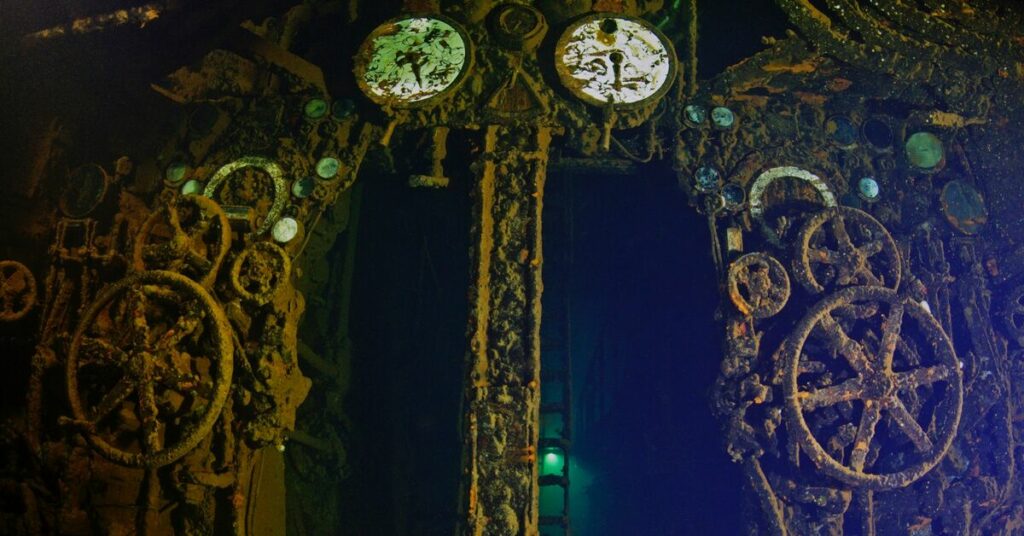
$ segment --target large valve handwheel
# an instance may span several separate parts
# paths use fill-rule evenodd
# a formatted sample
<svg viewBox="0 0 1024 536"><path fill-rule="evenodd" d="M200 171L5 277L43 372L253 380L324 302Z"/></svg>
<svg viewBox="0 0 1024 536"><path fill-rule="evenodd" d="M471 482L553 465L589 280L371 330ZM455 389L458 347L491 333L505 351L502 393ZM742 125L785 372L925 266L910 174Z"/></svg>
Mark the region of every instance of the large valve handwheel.
<svg viewBox="0 0 1024 536"><path fill-rule="evenodd" d="M3 259L0 263L0 322L11 322L21 319L36 304L37 290L35 279L29 269L19 262Z"/></svg>
<svg viewBox="0 0 1024 536"><path fill-rule="evenodd" d="M242 299L262 305L269 302L281 286L289 278L291 267L291 261L289 255L280 247L270 242L260 242L255 243L244 250L235 258L230 271L230 282L233 288Z"/></svg>
<svg viewBox="0 0 1024 536"><path fill-rule="evenodd" d="M850 207L841 206L826 209L809 219L802 228L798 238L794 272L794 276L805 289L816 294L832 288L860 285L879 286L894 289L898 288L901 276L901 258L895 242L883 225L866 212Z"/></svg>
<svg viewBox="0 0 1024 536"><path fill-rule="evenodd" d="M149 216L142 226L136 238L133 253L133 264L135 269L141 271L145 270L160 269L182 273L208 288L212 285L222 262L230 247L231 231L228 218L216 202L208 198L195 195L175 197Z"/></svg>
<svg viewBox="0 0 1024 536"><path fill-rule="evenodd" d="M177 460L195 447L211 430L229 394L233 366L231 328L224 313L208 292L195 282L181 275L166 271L148 271L135 274L107 288L85 311L73 336L67 360L66 376L69 401L76 424L100 453L111 461L133 467L159 467Z"/></svg>
<svg viewBox="0 0 1024 536"><path fill-rule="evenodd" d="M927 473L945 456L955 436L963 404L961 368L950 341L936 320L920 304L882 287L852 287L833 294L812 307L783 346L786 427L820 471L847 484L877 490L905 487ZM835 436L829 437L830 431L850 429L848 445L836 449ZM853 413L838 411L829 419L814 419L816 412L827 412L843 404ZM849 315L852 310L877 311L872 315ZM853 423L847 423L842 415L852 415Z"/></svg>
<svg viewBox="0 0 1024 536"><path fill-rule="evenodd" d="M741 256L729 266L728 281L730 298L739 311L746 316L761 319L775 315L783 309L790 295L790 280L782 264L773 257L762 253L752 253Z"/></svg>

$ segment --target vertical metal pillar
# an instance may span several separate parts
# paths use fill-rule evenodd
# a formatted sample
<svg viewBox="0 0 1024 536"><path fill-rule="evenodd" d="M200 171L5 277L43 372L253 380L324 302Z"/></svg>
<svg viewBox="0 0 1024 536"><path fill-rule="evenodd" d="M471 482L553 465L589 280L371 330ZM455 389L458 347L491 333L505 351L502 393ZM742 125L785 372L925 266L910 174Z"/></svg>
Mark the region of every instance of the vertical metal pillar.
<svg viewBox="0 0 1024 536"><path fill-rule="evenodd" d="M468 336L469 342L463 412L463 436L462 535L538 535L538 499L537 446L539 437L540 377L541 266L542 262L541 218L551 129L546 127L493 125L486 127L483 155L473 168L477 176L471 246L471 276Z"/></svg>

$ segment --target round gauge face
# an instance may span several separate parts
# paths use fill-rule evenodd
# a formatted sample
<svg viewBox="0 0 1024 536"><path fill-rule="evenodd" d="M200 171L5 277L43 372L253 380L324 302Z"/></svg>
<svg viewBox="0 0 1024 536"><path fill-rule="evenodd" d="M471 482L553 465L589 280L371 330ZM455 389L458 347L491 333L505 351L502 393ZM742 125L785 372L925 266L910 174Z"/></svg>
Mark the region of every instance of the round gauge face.
<svg viewBox="0 0 1024 536"><path fill-rule="evenodd" d="M593 105L625 105L642 104L662 95L672 83L675 67L675 59L671 45L657 29L645 21L618 16L600 14L586 17L572 24L559 39L555 49L556 68L564 86L578 98Z"/></svg>
<svg viewBox="0 0 1024 536"><path fill-rule="evenodd" d="M383 105L406 106L421 104L454 88L467 70L470 57L469 41L465 33L452 22L434 17L415 17L390 21L376 28L363 43L355 59L355 74L359 87L373 101Z"/></svg>
<svg viewBox="0 0 1024 536"><path fill-rule="evenodd" d="M95 164L86 164L70 173L68 184L59 201L59 207L65 215L74 218L81 218L92 212L102 202L107 190L108 177L103 168Z"/></svg>

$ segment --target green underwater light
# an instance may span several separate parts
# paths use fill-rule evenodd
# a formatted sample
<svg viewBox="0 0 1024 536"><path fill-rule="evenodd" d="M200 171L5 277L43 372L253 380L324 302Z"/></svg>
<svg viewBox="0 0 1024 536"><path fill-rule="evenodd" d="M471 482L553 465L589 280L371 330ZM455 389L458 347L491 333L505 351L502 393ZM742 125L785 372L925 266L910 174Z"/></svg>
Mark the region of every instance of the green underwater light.
<svg viewBox="0 0 1024 536"><path fill-rule="evenodd" d="M541 460L540 474L545 475L559 474L562 472L564 461L564 454L558 449L552 448L546 450Z"/></svg>

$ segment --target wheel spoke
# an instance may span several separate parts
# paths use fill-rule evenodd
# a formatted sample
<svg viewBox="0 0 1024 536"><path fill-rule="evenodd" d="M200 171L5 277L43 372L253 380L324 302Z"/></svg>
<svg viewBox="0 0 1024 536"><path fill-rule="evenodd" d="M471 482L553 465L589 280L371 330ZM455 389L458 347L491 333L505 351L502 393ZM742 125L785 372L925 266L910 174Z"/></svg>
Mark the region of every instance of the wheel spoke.
<svg viewBox="0 0 1024 536"><path fill-rule="evenodd" d="M139 386L139 412L142 424L143 444L147 453L151 454L161 449L159 434L159 423L157 419L158 412L154 384L150 381L143 381Z"/></svg>
<svg viewBox="0 0 1024 536"><path fill-rule="evenodd" d="M806 359L806 355L802 355L799 363L798 368L800 374L815 374L825 372L827 368L825 363L818 361L811 361Z"/></svg>
<svg viewBox="0 0 1024 536"><path fill-rule="evenodd" d="M200 208L200 214L198 215L199 219L189 231L189 236L196 240L202 241L204 236L210 229L215 220L202 209Z"/></svg>
<svg viewBox="0 0 1024 536"><path fill-rule="evenodd" d="M82 350L84 355L91 357L99 357L103 361L120 366L122 366L128 362L129 358L127 353L111 344L108 340L99 338L87 337L83 337L82 342Z"/></svg>
<svg viewBox="0 0 1024 536"><path fill-rule="evenodd" d="M896 383L901 388L913 388L934 383L948 379L951 375L951 371L949 367L944 365L919 368L912 371L896 373Z"/></svg>
<svg viewBox="0 0 1024 536"><path fill-rule="evenodd" d="M169 350L175 346L186 337L194 333L201 323L201 318L188 315L181 315L176 321L174 325L161 335L154 345L154 349L159 352Z"/></svg>
<svg viewBox="0 0 1024 536"><path fill-rule="evenodd" d="M213 392L212 386L209 382L201 381L197 376L182 372L175 367L162 363L155 363L155 373L156 381L165 387L183 394L194 393L208 399L212 396Z"/></svg>
<svg viewBox="0 0 1024 536"><path fill-rule="evenodd" d="M849 337L831 315L829 312L825 312L820 319L820 325L829 339L829 343L833 345L837 351L845 357L855 372L861 375L871 372L869 361L863 349L859 343Z"/></svg>
<svg viewBox="0 0 1024 536"><path fill-rule="evenodd" d="M914 366L920 365L921 361L922 361L919 354L916 349L910 346L902 337L897 344L897 348L909 365Z"/></svg>
<svg viewBox="0 0 1024 536"><path fill-rule="evenodd" d="M145 348L149 341L150 336L148 322L146 318L146 311L148 302L143 289L137 286L133 286L129 291L129 297L127 314L130 327L131 337L131 342L136 348L141 349Z"/></svg>
<svg viewBox="0 0 1024 536"><path fill-rule="evenodd" d="M172 203L167 205L168 216L168 220L172 227L175 235L187 235L182 228L180 224L180 217L178 213L177 208Z"/></svg>
<svg viewBox="0 0 1024 536"><path fill-rule="evenodd" d="M877 401L869 400L864 400L864 407L854 444L850 456L850 465L856 472L863 472L865 462L870 445L875 433L876 426L881 417L880 405Z"/></svg>
<svg viewBox="0 0 1024 536"><path fill-rule="evenodd" d="M859 276L862 278L861 284L873 286L884 286L882 280L872 272L869 266L868 267L865 262L865 266L857 268L854 275Z"/></svg>
<svg viewBox="0 0 1024 536"><path fill-rule="evenodd" d="M810 411L821 407L833 405L838 403L857 399L861 395L862 387L862 383L859 378L855 378L837 385L827 387L807 392L799 392L797 395L804 410Z"/></svg>
<svg viewBox="0 0 1024 536"><path fill-rule="evenodd" d="M882 325L883 334L879 350L879 358L878 360L881 364L881 370L886 371L891 371L893 359L897 344L899 340L904 314L904 307L902 303L898 302L893 304L888 315L885 319Z"/></svg>
<svg viewBox="0 0 1024 536"><path fill-rule="evenodd" d="M865 258L869 258L879 253L884 250L884 243L880 240L873 240L859 247L858 249L861 255Z"/></svg>
<svg viewBox="0 0 1024 536"><path fill-rule="evenodd" d="M92 410L92 422L98 421L117 408L134 390L134 384L126 377L117 382L114 388L103 397L98 405Z"/></svg>
<svg viewBox="0 0 1024 536"><path fill-rule="evenodd" d="M839 213L835 213L831 220L833 232L841 251L842 250L853 250L855 248L850 237L843 218Z"/></svg>
<svg viewBox="0 0 1024 536"><path fill-rule="evenodd" d="M838 260L838 253L825 247L821 247L819 248L810 248L808 252L808 259L813 262L818 262L831 265L837 264Z"/></svg>
<svg viewBox="0 0 1024 536"><path fill-rule="evenodd" d="M923 452L929 452L933 447L932 442L915 418L898 397L893 396L890 401L887 407L889 413L896 425L914 444L918 451Z"/></svg>

